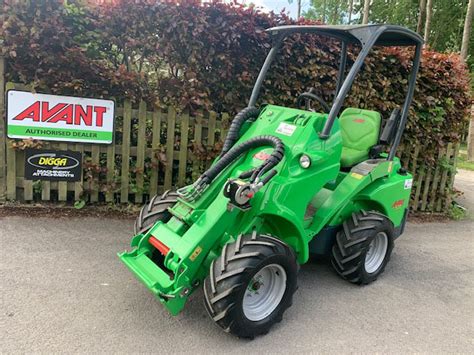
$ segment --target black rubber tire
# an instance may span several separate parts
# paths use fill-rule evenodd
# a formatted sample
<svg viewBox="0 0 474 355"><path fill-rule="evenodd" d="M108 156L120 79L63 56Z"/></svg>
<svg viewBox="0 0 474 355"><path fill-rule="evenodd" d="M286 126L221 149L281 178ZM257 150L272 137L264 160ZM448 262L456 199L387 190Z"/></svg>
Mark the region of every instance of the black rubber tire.
<svg viewBox="0 0 474 355"><path fill-rule="evenodd" d="M209 275L204 282L204 295L206 308L211 318L224 330L239 337L252 339L258 335L266 334L274 323L280 322L286 309L291 306L293 295L297 288L297 275L299 267L296 260L296 256L292 248L278 239L267 235L259 235L255 232L250 235L240 235L236 241L225 245L220 256L212 262ZM277 264L284 268L287 278L285 291L281 301L272 313L260 321L251 321L245 316L242 306L244 295L247 287L255 274L265 266L271 264Z"/></svg>
<svg viewBox="0 0 474 355"><path fill-rule="evenodd" d="M167 190L161 195L155 195L149 202L149 203L143 206L135 222L134 229L135 235L137 234L144 233L150 228L158 221L167 222L171 218L171 214L169 213L168 208L173 206L177 201L178 193Z"/></svg>
<svg viewBox="0 0 474 355"><path fill-rule="evenodd" d="M368 284L376 280L379 275L383 272L390 258L394 245L394 232L393 225L389 219L384 215L378 212L372 211L368 212L362 211L354 214L343 223L343 228L336 234L336 241L332 249L332 254L331 263L336 272L344 279L352 283L362 285ZM371 242L379 232L385 232L387 236L388 242L387 250L383 261L376 271L368 273L365 267L365 260L368 249Z"/></svg>

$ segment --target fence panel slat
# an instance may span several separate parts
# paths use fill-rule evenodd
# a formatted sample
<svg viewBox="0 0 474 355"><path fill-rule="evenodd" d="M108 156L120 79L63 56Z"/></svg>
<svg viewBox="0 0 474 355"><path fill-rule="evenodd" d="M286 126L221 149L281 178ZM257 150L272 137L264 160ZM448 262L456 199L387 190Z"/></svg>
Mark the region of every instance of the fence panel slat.
<svg viewBox="0 0 474 355"><path fill-rule="evenodd" d="M436 167L433 176L432 188L431 189L430 198L429 209L432 210L435 208L438 199L442 197L438 194L438 186L440 178L440 167L438 163L442 157L444 150L443 148L440 148L438 154Z"/></svg>
<svg viewBox="0 0 474 355"><path fill-rule="evenodd" d="M67 182L65 181L60 181L58 184L58 200L61 201L67 201ZM66 150L69 148L68 147L67 143L63 143L59 144L59 149L62 150Z"/></svg>
<svg viewBox="0 0 474 355"><path fill-rule="evenodd" d="M216 113L212 111L212 112L209 113L208 130L208 134L207 141L208 146L212 146L215 144L215 140L216 120Z"/></svg>
<svg viewBox="0 0 474 355"><path fill-rule="evenodd" d="M106 166L107 170L106 175L106 180L107 190L105 196L106 202L114 202L115 182L115 136L112 143L107 148L107 157Z"/></svg>
<svg viewBox="0 0 474 355"><path fill-rule="evenodd" d="M447 196L446 195L446 185L448 174L448 170L446 167L442 167L442 173L439 191L439 196L436 207L436 211L440 213L443 204L443 200L445 200ZM445 153L442 158L449 159L452 149L452 143L448 143Z"/></svg>
<svg viewBox="0 0 474 355"><path fill-rule="evenodd" d="M227 134L230 122L230 117L228 113L222 113L221 118L221 136L220 138L223 143Z"/></svg>
<svg viewBox="0 0 474 355"><path fill-rule="evenodd" d="M100 168L100 148L97 144L93 144L91 148L91 161L94 167ZM98 202L99 198L99 183L98 178L93 178L93 180L90 186L91 189L90 194L90 201L93 202Z"/></svg>
<svg viewBox="0 0 474 355"><path fill-rule="evenodd" d="M194 123L194 144L196 147L202 144L202 114L195 116ZM199 175L200 162L194 155L193 159L192 178L194 180L196 180Z"/></svg>
<svg viewBox="0 0 474 355"><path fill-rule="evenodd" d="M144 171L145 155L147 146L146 137L146 125L147 121L146 116L146 103L142 100L139 105L138 122L137 147L136 174L136 185L137 191L135 194L135 203L141 204L143 201Z"/></svg>
<svg viewBox="0 0 474 355"><path fill-rule="evenodd" d="M425 165L421 165L418 177L416 184L416 188L412 206L412 210L416 211L420 209L419 202L420 193L425 173L426 168Z"/></svg>
<svg viewBox="0 0 474 355"><path fill-rule="evenodd" d="M186 175L187 160L188 144L189 122L189 113L183 113L180 117L180 129L181 135L180 140L179 161L178 182L178 186L181 187L185 185Z"/></svg>
<svg viewBox="0 0 474 355"><path fill-rule="evenodd" d="M166 152L166 164L165 168L164 189L166 190L171 189L172 185L173 161L174 143L175 137L175 133L176 113L175 109L170 107L168 108L167 125L167 129Z"/></svg>
<svg viewBox="0 0 474 355"><path fill-rule="evenodd" d="M25 201L32 201L33 199L33 181L24 179L23 186L23 197Z"/></svg>
<svg viewBox="0 0 474 355"><path fill-rule="evenodd" d="M7 143L6 153L7 165L7 191L6 196L7 194L7 199L11 200L15 200L16 198L16 154L15 150L10 146L12 145Z"/></svg>
<svg viewBox="0 0 474 355"><path fill-rule="evenodd" d="M50 181L42 181L41 198L44 201L50 201L51 191L51 185Z"/></svg>
<svg viewBox="0 0 474 355"><path fill-rule="evenodd" d="M26 201L32 201L33 199L33 182L34 181L25 179L25 168L24 170L25 164L24 165L26 155L25 151L18 152L17 150L16 155L17 172L16 177L17 175L17 181L19 177L24 180L23 181L23 199ZM20 186L19 187L17 183L17 188L21 187Z"/></svg>
<svg viewBox="0 0 474 355"><path fill-rule="evenodd" d="M428 196L431 178L432 176L432 170L430 167L427 171L426 176L423 183L424 184L422 197L421 204L421 211L425 211L426 209Z"/></svg>
<svg viewBox="0 0 474 355"><path fill-rule="evenodd" d="M76 202L82 198L83 188L83 173L81 170L81 175L80 180L74 183L74 198ZM83 144L76 144L75 147L75 151L80 152L82 157L83 162L84 158L83 154L84 152L84 148Z"/></svg>
<svg viewBox="0 0 474 355"><path fill-rule="evenodd" d="M121 194L120 199L121 203L128 203L129 183L129 167L130 163L129 159L130 149L130 144L131 118L132 114L131 109L131 103L128 99L124 103L123 125L122 134L123 135L122 142L122 155L121 178Z"/></svg>
<svg viewBox="0 0 474 355"><path fill-rule="evenodd" d="M160 109L155 107L155 111L153 113L152 139L152 148L151 163L152 169L150 177L150 199L158 193L159 173L159 157L158 159L160 145L161 131L161 121L162 113Z"/></svg>

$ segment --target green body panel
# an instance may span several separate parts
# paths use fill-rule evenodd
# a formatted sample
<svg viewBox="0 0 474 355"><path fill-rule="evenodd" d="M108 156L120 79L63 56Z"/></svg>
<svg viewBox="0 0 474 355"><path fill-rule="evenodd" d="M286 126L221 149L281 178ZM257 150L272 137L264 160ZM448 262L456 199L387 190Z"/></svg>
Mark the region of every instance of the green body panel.
<svg viewBox="0 0 474 355"><path fill-rule="evenodd" d="M269 233L283 240L296 251L299 263L305 263L309 257L308 243L327 225L338 225L354 211L366 208L379 210L389 217L396 228L400 223L407 207L410 190L405 185L411 176L397 174L400 164L398 160L391 162L382 159L359 171L361 166L356 166L349 173L340 172L342 141L338 121L334 124L331 136L323 141L318 135L328 115L270 105L262 111L256 122L243 128L238 143L259 135L272 135L281 139L285 147L285 157L275 168L278 172L251 200L251 208L244 211L229 205L229 200L222 194L223 186L229 178L236 178L240 173L262 164L265 154L270 154L273 148L261 147L248 151L220 174L196 201L191 203L180 199L170 211L174 217L167 223L158 222L144 235L137 235L132 240L132 250L118 255L127 266L174 315L181 311L189 295L207 276L211 262L219 255L224 244L236 239L240 233L250 233L253 229L260 233ZM148 241L152 235L171 250L158 265L150 259L153 248ZM312 163L306 170L300 166L299 159L303 154L308 155Z"/></svg>
<svg viewBox="0 0 474 355"><path fill-rule="evenodd" d="M380 113L374 111L352 108L347 108L342 113L338 121L340 125L341 129L342 142L343 146L341 160L341 166L346 167L352 166L369 158L369 152L370 148L377 144L378 140L381 122L381 118Z"/></svg>

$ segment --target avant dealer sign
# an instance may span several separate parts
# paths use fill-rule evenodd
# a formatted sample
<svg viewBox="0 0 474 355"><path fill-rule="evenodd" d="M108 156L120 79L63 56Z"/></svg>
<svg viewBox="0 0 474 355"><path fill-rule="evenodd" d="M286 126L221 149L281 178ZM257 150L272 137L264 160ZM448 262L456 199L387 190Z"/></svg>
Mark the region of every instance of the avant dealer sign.
<svg viewBox="0 0 474 355"><path fill-rule="evenodd" d="M7 94L7 134L9 138L25 139L30 138L45 140L75 142L111 144L113 139L114 102L110 100L94 99L63 96L41 94L11 90Z"/></svg>

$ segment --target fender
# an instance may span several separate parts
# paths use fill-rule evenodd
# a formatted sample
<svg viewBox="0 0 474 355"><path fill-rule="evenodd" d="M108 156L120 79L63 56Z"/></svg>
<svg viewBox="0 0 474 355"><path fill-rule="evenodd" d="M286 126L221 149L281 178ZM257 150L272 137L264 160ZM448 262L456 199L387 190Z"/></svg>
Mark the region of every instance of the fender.
<svg viewBox="0 0 474 355"><path fill-rule="evenodd" d="M259 217L262 222L261 233L268 233L275 236L282 240L293 248L297 254L299 264L305 263L309 257L309 253L308 242L304 230L301 225L293 222L291 218L271 213L260 214ZM283 213L288 217L290 213Z"/></svg>

